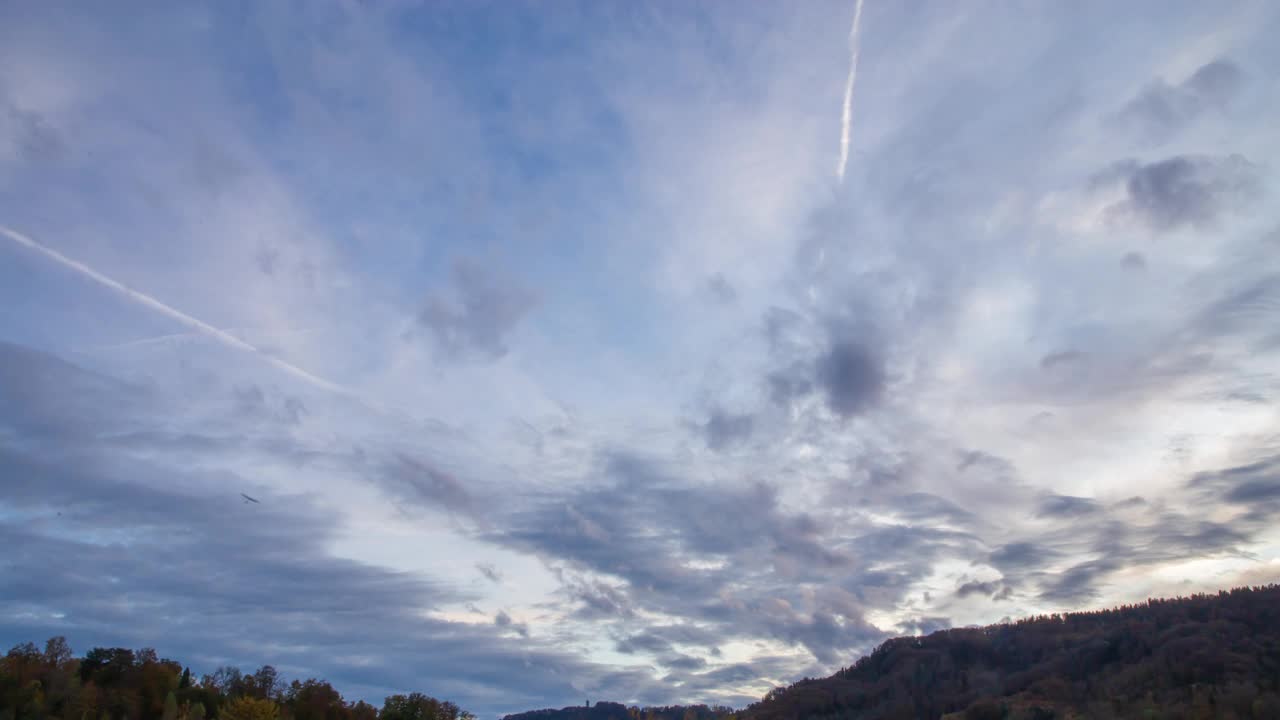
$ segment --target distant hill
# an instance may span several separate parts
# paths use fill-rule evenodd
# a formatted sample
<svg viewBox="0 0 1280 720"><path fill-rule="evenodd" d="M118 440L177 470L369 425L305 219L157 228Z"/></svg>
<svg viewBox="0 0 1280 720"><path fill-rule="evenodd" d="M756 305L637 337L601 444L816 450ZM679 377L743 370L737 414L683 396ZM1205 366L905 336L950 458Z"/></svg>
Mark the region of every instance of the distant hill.
<svg viewBox="0 0 1280 720"><path fill-rule="evenodd" d="M827 678L806 680L773 691L741 714L750 720L887 719L1044 720L1055 718L1215 718L1245 720L1280 720L1280 584L1167 600L1155 600L1111 610L1044 616L981 628L940 631L927 636L889 640L854 665Z"/></svg>
<svg viewBox="0 0 1280 720"><path fill-rule="evenodd" d="M598 702L589 706L575 706L558 709L542 709L504 716L503 720L725 720L734 716L734 709L726 707L709 707L705 705L650 707L640 708L612 702Z"/></svg>

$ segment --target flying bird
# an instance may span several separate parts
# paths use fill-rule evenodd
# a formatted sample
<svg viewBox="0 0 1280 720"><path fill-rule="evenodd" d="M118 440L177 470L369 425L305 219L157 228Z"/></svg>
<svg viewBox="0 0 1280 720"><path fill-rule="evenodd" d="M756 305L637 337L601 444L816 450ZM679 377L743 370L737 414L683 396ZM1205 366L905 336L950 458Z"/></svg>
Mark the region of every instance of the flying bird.
<svg viewBox="0 0 1280 720"><path fill-rule="evenodd" d="M244 493L240 493L241 497L243 498L245 503L249 503L260 504L260 501Z"/></svg>

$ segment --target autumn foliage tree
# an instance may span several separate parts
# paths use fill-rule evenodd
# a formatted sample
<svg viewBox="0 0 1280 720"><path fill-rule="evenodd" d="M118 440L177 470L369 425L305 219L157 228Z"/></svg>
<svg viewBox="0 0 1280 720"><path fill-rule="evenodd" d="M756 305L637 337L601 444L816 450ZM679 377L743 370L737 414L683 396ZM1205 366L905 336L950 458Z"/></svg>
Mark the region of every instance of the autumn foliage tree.
<svg viewBox="0 0 1280 720"><path fill-rule="evenodd" d="M17 644L0 661L0 720L383 720L469 720L474 717L454 704L419 693L389 697L383 711L363 701L348 703L337 689L324 680L310 679L286 684L274 666L264 665L250 674L233 667L220 667L196 681L190 670L171 660L160 658L153 649L95 648L77 659L65 639L57 636L47 642L43 651L32 643Z"/></svg>
<svg viewBox="0 0 1280 720"><path fill-rule="evenodd" d="M245 695L235 698L224 706L218 720L279 720L279 708L273 700Z"/></svg>

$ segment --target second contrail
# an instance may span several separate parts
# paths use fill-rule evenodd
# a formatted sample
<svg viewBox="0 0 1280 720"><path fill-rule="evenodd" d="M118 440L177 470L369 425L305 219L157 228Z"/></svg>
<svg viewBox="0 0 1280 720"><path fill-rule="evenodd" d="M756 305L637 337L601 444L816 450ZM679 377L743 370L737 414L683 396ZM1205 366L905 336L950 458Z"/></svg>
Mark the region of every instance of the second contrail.
<svg viewBox="0 0 1280 720"><path fill-rule="evenodd" d="M351 394L343 387L278 358L239 338L180 311L146 294L133 289L14 230L0 224L0 233L13 241L89 278L102 285L118 292L140 304L160 313L230 347L254 354L276 368L319 388L344 395Z"/></svg>
<svg viewBox="0 0 1280 720"><path fill-rule="evenodd" d="M857 0L849 38L850 44L850 67L846 81L842 113L840 145L840 153L837 168L837 176L839 181L843 183L849 152L852 124L853 97L856 80L860 46L859 36L860 22L863 6L863 0Z"/></svg>

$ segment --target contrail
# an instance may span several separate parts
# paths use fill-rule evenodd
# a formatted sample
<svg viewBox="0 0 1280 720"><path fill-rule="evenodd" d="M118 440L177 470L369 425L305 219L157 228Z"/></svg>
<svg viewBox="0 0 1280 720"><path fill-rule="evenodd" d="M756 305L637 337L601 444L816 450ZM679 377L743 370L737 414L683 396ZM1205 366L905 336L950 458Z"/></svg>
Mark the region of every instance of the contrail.
<svg viewBox="0 0 1280 720"><path fill-rule="evenodd" d="M846 80L841 127L840 154L837 169L838 181L843 182L849 151L852 122L852 106L860 48L859 37L860 20L863 6L863 0L857 0L850 35L850 49L851 55L849 72Z"/></svg>
<svg viewBox="0 0 1280 720"><path fill-rule="evenodd" d="M230 347L257 355L271 365L317 387L346 396L351 396L350 392L341 386L312 374L303 369L271 355L237 337L186 314L150 296L129 287L98 272L87 266L37 242L28 236L0 224L0 233L21 245L38 252L62 265L128 297L136 302L183 324Z"/></svg>

